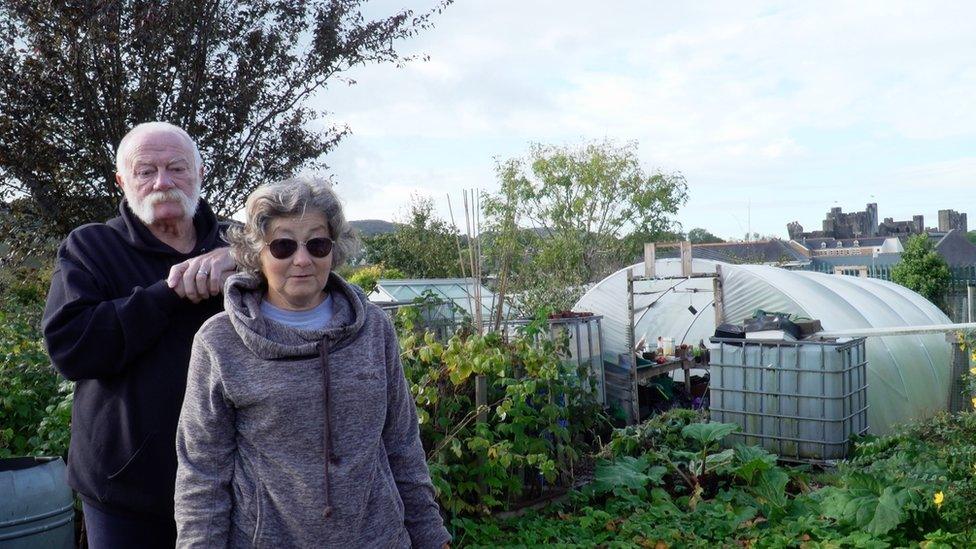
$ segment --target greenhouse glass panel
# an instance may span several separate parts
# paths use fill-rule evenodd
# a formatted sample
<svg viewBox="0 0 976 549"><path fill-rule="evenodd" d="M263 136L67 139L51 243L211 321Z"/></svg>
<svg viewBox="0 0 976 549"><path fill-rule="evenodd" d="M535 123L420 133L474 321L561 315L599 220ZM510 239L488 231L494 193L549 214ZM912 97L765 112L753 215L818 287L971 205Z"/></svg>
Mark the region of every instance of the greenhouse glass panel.
<svg viewBox="0 0 976 549"><path fill-rule="evenodd" d="M376 302L390 301L387 296L392 297L395 302L401 304L411 303L425 295L431 295L448 303L436 312L437 316L444 318L458 317L463 315L472 316L476 306L474 294L476 282L472 279L456 278L454 279L406 279L398 280L382 279L377 281L377 289L368 296L370 300ZM488 318L495 303L495 295L482 285L480 289L481 295L481 313L484 318ZM505 305L503 312L507 317L510 309Z"/></svg>

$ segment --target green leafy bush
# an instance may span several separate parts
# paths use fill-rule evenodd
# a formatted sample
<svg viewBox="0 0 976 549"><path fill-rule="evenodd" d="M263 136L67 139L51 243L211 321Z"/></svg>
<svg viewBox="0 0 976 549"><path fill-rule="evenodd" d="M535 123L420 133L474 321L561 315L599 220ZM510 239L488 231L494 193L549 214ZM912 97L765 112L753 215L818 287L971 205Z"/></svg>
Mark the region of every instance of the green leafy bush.
<svg viewBox="0 0 976 549"><path fill-rule="evenodd" d="M381 264L376 264L359 268L351 272L346 278L348 282L360 286L367 295L375 289L378 280L383 279L401 279L405 278L404 273L398 269L385 267Z"/></svg>
<svg viewBox="0 0 976 549"><path fill-rule="evenodd" d="M31 269L3 272L0 276L3 296L0 300L0 457L31 455L66 455L70 433L70 415L73 384L62 379L52 367L45 350L40 329L40 319L49 278L48 271Z"/></svg>
<svg viewBox="0 0 976 549"><path fill-rule="evenodd" d="M445 343L437 341L430 331L421 336L409 332L401 341L404 368L416 402L430 470L442 507L453 515L483 514L496 509L503 509L524 498L540 495L547 487L572 483L575 467L593 439L593 433L603 419L586 379L586 370L578 371L574 362L564 361L565 347L540 334L542 324L536 322L519 335L507 340L496 333L455 335ZM475 392L477 376L484 376L488 404L478 408Z"/></svg>
<svg viewBox="0 0 976 549"><path fill-rule="evenodd" d="M870 498L862 501L869 507L876 506L882 515L870 527L886 526L893 521L897 523L887 531L894 540L916 540L921 532L940 528L954 532L976 529L976 510L971 503L976 500L976 413L966 412L952 415L943 413L933 418L907 425L894 435L878 438L870 437L858 443L853 457L838 468L842 474L839 490L845 491L838 495L836 490L824 490L832 498L824 502L832 506L841 504L847 499ZM863 513L851 527L867 527Z"/></svg>
<svg viewBox="0 0 976 549"><path fill-rule="evenodd" d="M972 331L966 332L957 332L957 343L962 352L968 356L970 368L968 372L962 376L963 396L968 399L972 406L971 410L976 410L976 332Z"/></svg>
<svg viewBox="0 0 976 549"><path fill-rule="evenodd" d="M952 275L945 258L936 251L933 244L927 235L919 234L910 237L901 256L900 262L893 267L891 273L892 281L902 285L920 294L927 299L944 309L946 305L943 300L952 280Z"/></svg>
<svg viewBox="0 0 976 549"><path fill-rule="evenodd" d="M646 452L664 449L681 447L685 442L681 432L686 426L703 421L705 417L704 412L685 409L673 409L653 417L642 423L614 430L610 442L603 450L604 456L618 457L623 455L638 456Z"/></svg>
<svg viewBox="0 0 976 549"><path fill-rule="evenodd" d="M874 548L901 547L950 548L976 546L976 513L973 486L976 473L976 413L944 415L903 428L896 435L858 440L854 456L832 473L812 476L802 467L787 468L777 464L775 456L758 447L738 446L720 451L716 444L735 427L703 422L676 410L634 427L618 430L600 455L612 457L597 464L594 482L547 509L504 520L457 518L452 522L457 546L559 545L569 547L798 547L802 548L851 547ZM689 490L690 474L699 473L697 490Z"/></svg>

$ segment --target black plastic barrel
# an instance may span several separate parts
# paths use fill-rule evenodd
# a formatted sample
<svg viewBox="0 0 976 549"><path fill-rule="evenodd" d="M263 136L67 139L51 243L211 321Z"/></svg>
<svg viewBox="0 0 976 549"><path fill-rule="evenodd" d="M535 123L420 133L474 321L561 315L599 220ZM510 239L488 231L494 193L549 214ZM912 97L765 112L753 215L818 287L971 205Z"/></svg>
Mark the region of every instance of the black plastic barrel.
<svg viewBox="0 0 976 549"><path fill-rule="evenodd" d="M0 549L43 548L65 549L74 547L74 513L72 492L66 481L66 468L61 458L46 458L20 457L0 460Z"/></svg>

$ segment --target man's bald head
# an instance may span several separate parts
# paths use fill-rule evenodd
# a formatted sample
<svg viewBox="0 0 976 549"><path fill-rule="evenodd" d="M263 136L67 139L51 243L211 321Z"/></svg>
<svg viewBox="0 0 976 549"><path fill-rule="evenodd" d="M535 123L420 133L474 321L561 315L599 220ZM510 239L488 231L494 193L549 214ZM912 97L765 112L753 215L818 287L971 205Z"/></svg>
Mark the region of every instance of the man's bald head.
<svg viewBox="0 0 976 549"><path fill-rule="evenodd" d="M116 156L117 173L116 180L122 190L133 213L147 225L152 226L158 222L169 223L174 219L181 220L192 219L199 204L203 171L201 156L195 143L183 129L165 122L148 122L136 126L125 135L118 146Z"/></svg>
<svg viewBox="0 0 976 549"><path fill-rule="evenodd" d="M116 152L116 172L126 178L130 165L131 158L130 149L137 137L149 133L166 132L179 136L185 143L186 147L191 154L193 165L190 170L195 174L199 174L202 164L202 158L196 144L186 131L179 127L167 122L155 121L138 124L134 127L121 139Z"/></svg>

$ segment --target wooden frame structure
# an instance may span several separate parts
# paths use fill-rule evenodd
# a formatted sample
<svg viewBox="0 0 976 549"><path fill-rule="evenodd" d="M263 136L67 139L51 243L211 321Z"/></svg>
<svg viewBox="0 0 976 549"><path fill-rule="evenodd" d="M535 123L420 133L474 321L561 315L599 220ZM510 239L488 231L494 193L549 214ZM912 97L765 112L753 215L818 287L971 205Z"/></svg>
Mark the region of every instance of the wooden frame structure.
<svg viewBox="0 0 976 549"><path fill-rule="evenodd" d="M631 386L631 403L630 418L634 424L640 422L638 387L642 381L680 369L683 370L686 389L690 395L690 379L689 370L694 369L708 369L708 364L695 364L689 354L681 354L661 364L638 367L635 333L635 295L645 295L655 292L639 291L635 289L635 285L644 281L673 279L713 278L714 306L717 326L722 323L724 317L721 266L716 266L716 273L694 273L692 266L692 249L690 241L663 243L644 243L644 259L645 275L635 276L631 267L627 269L628 324L626 338L628 351L624 356L629 356L627 363ZM659 247L664 248L680 247L681 276L657 276L655 266L656 252Z"/></svg>

